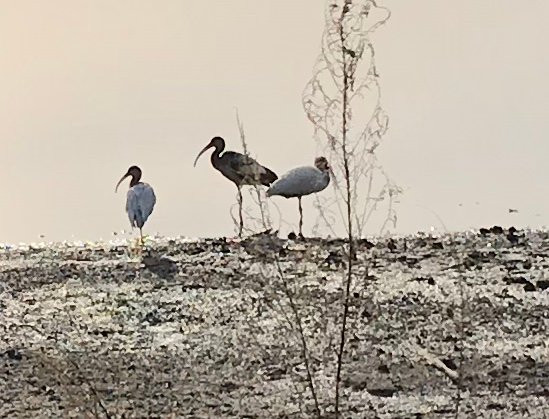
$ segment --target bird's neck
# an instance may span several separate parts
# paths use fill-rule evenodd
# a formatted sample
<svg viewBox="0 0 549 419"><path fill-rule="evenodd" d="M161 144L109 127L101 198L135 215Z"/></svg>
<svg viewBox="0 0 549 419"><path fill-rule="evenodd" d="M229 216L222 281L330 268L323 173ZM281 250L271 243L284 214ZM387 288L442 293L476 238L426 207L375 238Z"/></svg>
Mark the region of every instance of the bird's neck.
<svg viewBox="0 0 549 419"><path fill-rule="evenodd" d="M221 158L221 154L223 150L223 147L216 147L212 153L211 156L211 162L214 167L218 167L217 166L219 163Z"/></svg>
<svg viewBox="0 0 549 419"><path fill-rule="evenodd" d="M140 180L140 176L138 176L132 175L132 178L130 182L130 187L132 187L138 184Z"/></svg>

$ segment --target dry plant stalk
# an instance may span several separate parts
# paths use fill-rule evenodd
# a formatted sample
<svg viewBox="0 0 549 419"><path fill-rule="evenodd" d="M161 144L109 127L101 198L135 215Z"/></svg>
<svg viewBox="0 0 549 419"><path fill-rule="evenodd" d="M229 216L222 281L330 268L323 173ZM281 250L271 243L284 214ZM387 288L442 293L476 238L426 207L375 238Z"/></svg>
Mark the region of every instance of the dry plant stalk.
<svg viewBox="0 0 549 419"><path fill-rule="evenodd" d="M274 259L277 275L281 285L281 290L288 300L290 305L291 313L287 313L283 308L281 311L291 330L293 330L298 338L301 351L301 355L305 368L307 377L306 380L307 386L312 396L314 403L315 416L319 418L323 416L322 415L316 387L314 380L310 358L310 352L304 330L302 317L286 278L276 255ZM239 223L237 223L236 217L232 216L235 226L239 224L242 226L244 215L248 221L252 221L255 227L263 228L263 232L258 235L265 237L273 243L274 236L270 234L272 226L269 209L265 194L260 185L254 185L254 190L249 191L254 203L259 209L260 218L254 217L248 209L239 214ZM244 127L237 110L236 112L236 119L244 154L249 157L249 154ZM248 232L256 233L255 228L247 228ZM242 196L240 194L239 198L241 203Z"/></svg>
<svg viewBox="0 0 549 419"><path fill-rule="evenodd" d="M275 261L279 277L283 285L284 291L289 301L291 309L294 315L299 335L302 353L302 357L304 362L307 374L307 384L313 397L315 408L315 412L318 418L322 417L318 398L316 392L316 388L310 364L310 352L307 343L300 313L298 307L294 301L292 292L291 291L287 280L281 268L279 260L275 256Z"/></svg>
<svg viewBox="0 0 549 419"><path fill-rule="evenodd" d="M97 408L98 406L103 413L105 418L111 419L112 416L103 401L99 393L92 380L88 378L86 373L82 367L71 357L71 352L61 341L57 339L57 334L55 334L54 344L59 354L72 368L76 374L86 385L92 397L94 405L92 410L88 407L84 406L85 409L89 410L93 417L100 418ZM69 376L70 368L62 367L57 367L55 359L51 359L42 353L42 363L43 367L47 367L51 372L55 373L55 379L62 383L69 385L73 379ZM27 327L46 339L48 339L44 332L33 325L29 324L22 324L22 326ZM70 325L80 333L79 329L75 327L72 317L69 314ZM80 401L76 400L74 405L81 405ZM43 369L44 372L50 372L45 369ZM69 398L70 393L66 393Z"/></svg>
<svg viewBox="0 0 549 419"><path fill-rule="evenodd" d="M353 209L352 220L355 235L360 236L365 235L365 226L381 203L386 202L386 218L381 227L380 232L385 230L389 222L396 223L396 214L394 205L401 190L390 179L379 163L376 152L388 128L389 119L381 104L381 89L375 61L375 50L370 38L373 32L386 23L390 15L389 10L380 6L373 0L328 0L325 26L320 53L311 78L304 90L302 100L307 117L314 124L315 136L333 168L336 178L333 183L335 195L332 199L320 198L322 205L317 205L325 212L336 206L341 217L346 218L346 210L341 206L341 202L350 202ZM341 188L338 180L344 179L346 184L349 176L349 184ZM329 223L324 221L326 228L331 229Z"/></svg>
<svg viewBox="0 0 549 419"><path fill-rule="evenodd" d="M269 209L266 200L265 193L261 185L255 184L250 192L250 196L254 204L259 210L259 217L253 214L249 207L244 209L241 188L238 189L237 200L239 208L238 221L232 212L232 207L230 214L236 229L240 238L244 230L249 233L257 233L261 229L267 231L271 230L272 226ZM236 110L236 119L244 155L250 157L243 124L239 116L238 110ZM249 224L251 221L251 227L244 227L244 218Z"/></svg>
<svg viewBox="0 0 549 419"><path fill-rule="evenodd" d="M320 54L312 77L303 92L303 105L308 118L314 125L316 137L328 157L337 179L344 179L343 187L334 181L335 203L344 222L347 235L347 269L345 274L339 347L337 351L337 364L335 382L335 417L340 415L340 392L343 360L349 312L349 297L353 276L352 272L355 254L355 239L363 235L365 226L378 204L388 198L387 218L382 227L384 229L388 221L397 222L393 207L394 196L401 191L390 180L379 164L375 153L388 127L388 117L381 105L381 91L376 69L374 48L369 36L377 29L385 24L390 16L389 9L378 6L375 0L329 0L327 4L325 26ZM380 186L375 183L380 174L385 182Z"/></svg>

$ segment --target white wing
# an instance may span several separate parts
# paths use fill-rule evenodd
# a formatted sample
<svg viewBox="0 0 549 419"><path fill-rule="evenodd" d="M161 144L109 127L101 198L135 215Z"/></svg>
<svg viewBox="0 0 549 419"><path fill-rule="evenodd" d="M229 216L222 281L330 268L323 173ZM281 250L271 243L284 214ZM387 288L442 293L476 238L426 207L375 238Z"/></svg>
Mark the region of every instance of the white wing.
<svg viewBox="0 0 549 419"><path fill-rule="evenodd" d="M149 185L145 183L139 183L128 190L127 197L126 210L132 227L137 227L142 228L145 223L152 212L156 201L156 197L153 188Z"/></svg>
<svg viewBox="0 0 549 419"><path fill-rule="evenodd" d="M271 186L267 192L267 196L280 195L288 198L306 195L320 191L324 189L328 186L330 178L328 173L324 173L316 168L309 166L304 166L293 169L286 173Z"/></svg>

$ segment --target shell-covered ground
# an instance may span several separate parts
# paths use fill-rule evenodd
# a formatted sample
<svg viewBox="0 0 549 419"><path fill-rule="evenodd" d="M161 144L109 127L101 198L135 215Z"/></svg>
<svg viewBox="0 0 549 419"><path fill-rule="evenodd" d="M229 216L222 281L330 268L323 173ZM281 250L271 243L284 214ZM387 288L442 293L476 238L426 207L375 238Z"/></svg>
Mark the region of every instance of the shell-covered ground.
<svg viewBox="0 0 549 419"><path fill-rule="evenodd" d="M1 247L0 256L0 417L315 417L317 413L307 374L307 361L322 417L332 417L337 349L339 344L344 277L347 268L346 245L342 240L283 240L264 234L241 240L217 239L199 240L150 238L142 254L135 253L126 243L80 243ZM347 343L342 372L341 412L343 417L453 417L457 417L542 418L549 416L549 233L542 231L494 229L437 236L423 235L359 240L353 264Z"/></svg>

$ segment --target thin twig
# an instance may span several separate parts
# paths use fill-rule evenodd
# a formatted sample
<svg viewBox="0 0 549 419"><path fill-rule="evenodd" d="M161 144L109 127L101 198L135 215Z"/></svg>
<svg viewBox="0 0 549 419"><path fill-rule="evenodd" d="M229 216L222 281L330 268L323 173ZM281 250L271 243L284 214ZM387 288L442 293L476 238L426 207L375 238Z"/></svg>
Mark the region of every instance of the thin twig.
<svg viewBox="0 0 549 419"><path fill-rule="evenodd" d="M343 97L342 110L342 150L345 175L346 193L348 248L348 258L342 319L339 349L337 359L336 386L335 391L335 418L339 417L341 373L345 345L347 320L349 311L349 297L352 278L352 271L354 252L353 223L352 224L353 209L351 199L351 181L349 167L349 156L347 152L347 116L349 80L349 76L346 61L345 36L343 26L343 20L348 10L345 4L342 10L339 29L340 33L341 49L343 64L343 89L342 93Z"/></svg>
<svg viewBox="0 0 549 419"><path fill-rule="evenodd" d="M459 346L459 352L458 375L456 384L455 407L455 418L457 419L459 416L461 401L462 397L463 381L464 350L464 324L465 296L465 292L463 282L463 277L458 277L460 296L460 302L459 317L457 325L458 342Z"/></svg>
<svg viewBox="0 0 549 419"><path fill-rule="evenodd" d="M307 375L308 385L313 397L314 401L316 414L318 418L322 417L320 408L315 388L314 380L312 374L309 359L309 351L302 324L302 320L298 309L294 301L292 292L291 292L287 281L284 275L278 259L279 258L275 257L275 262L280 279L283 285L284 290L289 301L297 325L302 347L302 354L306 369Z"/></svg>

